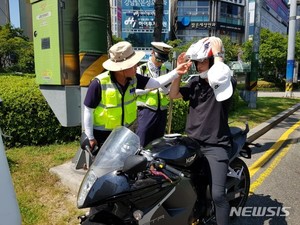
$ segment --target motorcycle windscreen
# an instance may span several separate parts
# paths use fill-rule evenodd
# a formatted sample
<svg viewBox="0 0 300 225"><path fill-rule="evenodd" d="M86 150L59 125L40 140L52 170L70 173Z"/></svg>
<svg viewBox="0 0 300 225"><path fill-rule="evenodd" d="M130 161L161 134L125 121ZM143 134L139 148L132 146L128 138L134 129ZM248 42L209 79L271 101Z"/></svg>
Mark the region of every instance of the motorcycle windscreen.
<svg viewBox="0 0 300 225"><path fill-rule="evenodd" d="M137 152L140 145L139 137L129 129L125 127L119 127L114 129L102 146L96 157L89 170L86 174L80 187L77 199L77 204L79 208L89 207L90 205L102 200L115 194L117 194L125 190L129 187L126 179L122 175L118 175L115 171L122 169L124 165L124 163L128 156L133 155ZM102 191L106 193L105 195L98 195Z"/></svg>
<svg viewBox="0 0 300 225"><path fill-rule="evenodd" d="M124 162L128 156L135 154L140 146L140 141L137 135L127 128L122 126L117 128L113 130L107 139L102 146L89 170L93 170L97 177L101 176L103 175L102 171L110 172L116 170L120 169L124 166Z"/></svg>

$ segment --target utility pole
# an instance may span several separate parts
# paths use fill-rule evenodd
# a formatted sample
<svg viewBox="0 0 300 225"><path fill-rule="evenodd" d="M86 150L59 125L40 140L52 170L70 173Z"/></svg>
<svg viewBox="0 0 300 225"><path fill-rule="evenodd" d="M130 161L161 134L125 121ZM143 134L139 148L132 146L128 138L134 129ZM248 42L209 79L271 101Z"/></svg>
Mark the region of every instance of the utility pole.
<svg viewBox="0 0 300 225"><path fill-rule="evenodd" d="M256 108L257 92L257 82L259 63L259 56L260 36L261 16L261 0L255 0L255 17L254 26L253 43L253 47L251 61L251 71L250 76L246 76L248 77L248 81L246 83L246 89L248 93L249 100L248 105L249 108Z"/></svg>
<svg viewBox="0 0 300 225"><path fill-rule="evenodd" d="M297 4L297 0L290 0L290 14L289 21L288 40L288 47L287 60L286 77L286 81L285 96L288 97L292 97L293 81L294 70L295 64L294 56L295 54L295 48L296 28L296 20Z"/></svg>
<svg viewBox="0 0 300 225"><path fill-rule="evenodd" d="M154 41L156 41L160 42L162 38L162 31L163 13L164 9L163 0L155 0L155 6L154 4L155 12L155 21L154 34Z"/></svg>

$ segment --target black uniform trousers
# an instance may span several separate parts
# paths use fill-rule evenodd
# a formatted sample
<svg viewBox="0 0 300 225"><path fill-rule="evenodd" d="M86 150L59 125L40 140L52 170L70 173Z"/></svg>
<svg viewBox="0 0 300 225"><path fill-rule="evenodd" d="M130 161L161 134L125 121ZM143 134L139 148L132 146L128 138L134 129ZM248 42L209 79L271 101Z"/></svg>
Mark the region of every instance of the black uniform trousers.
<svg viewBox="0 0 300 225"><path fill-rule="evenodd" d="M222 147L218 146L201 146L201 151L206 157L209 164L211 175L211 190L212 198L214 202L216 211L216 220L218 225L228 225L229 216L230 208L229 204L226 198L226 193L225 193L228 168L229 159L228 154L231 148Z"/></svg>
<svg viewBox="0 0 300 225"><path fill-rule="evenodd" d="M142 146L144 147L152 141L156 139L164 136L166 127L167 119L167 110L161 110L159 109L156 111L150 109L145 107L138 107L138 117L136 134L140 137L141 145Z"/></svg>

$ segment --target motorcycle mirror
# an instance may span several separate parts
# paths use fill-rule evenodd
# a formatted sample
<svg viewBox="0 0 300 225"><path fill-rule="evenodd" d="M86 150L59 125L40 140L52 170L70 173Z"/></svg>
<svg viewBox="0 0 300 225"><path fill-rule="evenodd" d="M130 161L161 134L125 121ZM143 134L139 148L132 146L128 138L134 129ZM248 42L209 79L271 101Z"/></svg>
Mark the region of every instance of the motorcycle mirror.
<svg viewBox="0 0 300 225"><path fill-rule="evenodd" d="M142 171L146 169L147 164L147 160L146 157L138 155L132 155L127 157L124 163L124 168L123 166L122 172L123 172L129 175L134 174L135 174Z"/></svg>
<svg viewBox="0 0 300 225"><path fill-rule="evenodd" d="M84 133L86 132L83 132L80 139L80 143L81 149L86 149L87 145L90 149L90 145L89 140L86 134Z"/></svg>

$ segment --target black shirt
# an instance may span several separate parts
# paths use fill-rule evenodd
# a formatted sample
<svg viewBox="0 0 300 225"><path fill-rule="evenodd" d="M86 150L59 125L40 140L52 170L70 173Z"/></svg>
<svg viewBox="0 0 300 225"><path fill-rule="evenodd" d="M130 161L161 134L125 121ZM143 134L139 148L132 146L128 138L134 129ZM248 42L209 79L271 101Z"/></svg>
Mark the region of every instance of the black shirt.
<svg viewBox="0 0 300 225"><path fill-rule="evenodd" d="M198 140L199 141L207 144L218 145L230 145L230 130L228 124L228 116L231 98L228 99L222 102L218 102L215 97L213 90L210 86L207 81L199 77L195 77L185 86L180 88L180 92L183 97L184 101L189 101L189 109L187 119L186 128L186 132L188 136ZM234 88L236 85L236 81L232 78L231 82Z"/></svg>

